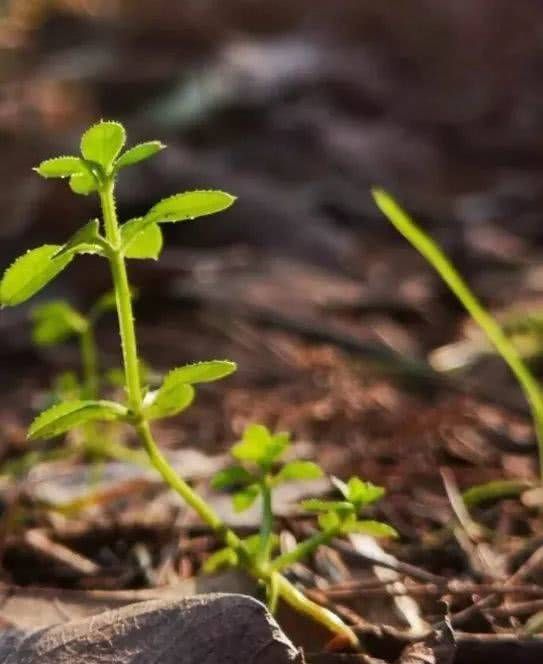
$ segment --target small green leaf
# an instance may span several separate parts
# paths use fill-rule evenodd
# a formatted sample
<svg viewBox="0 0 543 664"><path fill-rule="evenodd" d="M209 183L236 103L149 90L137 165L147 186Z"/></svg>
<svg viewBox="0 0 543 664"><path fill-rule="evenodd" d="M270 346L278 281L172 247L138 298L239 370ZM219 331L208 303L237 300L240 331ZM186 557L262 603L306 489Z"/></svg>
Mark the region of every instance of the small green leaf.
<svg viewBox="0 0 543 664"><path fill-rule="evenodd" d="M109 401L75 400L77 401L68 401L57 404L43 412L33 421L28 433L28 438L32 440L41 439L47 439L63 433L72 428L92 420L115 420L125 418L128 410L123 406L117 403Z"/></svg>
<svg viewBox="0 0 543 664"><path fill-rule="evenodd" d="M193 219L225 210L231 206L236 199L232 196L223 191L213 190L201 191L187 191L181 194L176 194L163 199L153 206L145 216L145 219L160 223L182 221Z"/></svg>
<svg viewBox="0 0 543 664"><path fill-rule="evenodd" d="M141 143L125 151L117 160L115 164L116 170L136 164L151 157L165 148L166 146L159 141L149 141L147 142Z"/></svg>
<svg viewBox="0 0 543 664"><path fill-rule="evenodd" d="M232 466L232 467L224 469L215 474L215 475L211 481L211 486L215 489L219 490L234 486L243 485L254 481L254 477L244 468L240 466Z"/></svg>
<svg viewBox="0 0 543 664"><path fill-rule="evenodd" d="M144 410L145 414L148 419L156 419L174 416L180 413L188 407L193 401L195 394L194 388L189 385L181 383L175 383L168 380L168 375L162 385L158 390L149 392L145 395L144 404Z"/></svg>
<svg viewBox="0 0 543 664"><path fill-rule="evenodd" d="M243 434L242 440L234 445L231 450L231 454L236 458L241 461L257 463L264 468L269 466L286 450L290 443L288 433L271 434L267 427L258 424L248 425Z"/></svg>
<svg viewBox="0 0 543 664"><path fill-rule="evenodd" d="M218 190L199 190L189 192L179 193L162 200L151 208L144 218L148 221L161 223L170 222L176 222L195 219L195 218L212 214L222 211L230 207L236 199L229 194Z"/></svg>
<svg viewBox="0 0 543 664"><path fill-rule="evenodd" d="M41 176L45 178L65 178L81 172L82 168L82 163L80 158L75 156L62 156L42 161L34 170Z"/></svg>
<svg viewBox="0 0 543 664"><path fill-rule="evenodd" d="M257 424L253 424L246 427L243 434L242 440L234 445L231 450L231 454L240 461L257 462L261 461L265 457L266 449L270 444L271 440L271 435L267 427Z"/></svg>
<svg viewBox="0 0 543 664"><path fill-rule="evenodd" d="M159 202L143 217L133 220L130 229L130 242L146 229L152 223L164 223L191 220L198 217L215 213L228 208L235 201L235 197L220 191L193 191L174 195Z"/></svg>
<svg viewBox="0 0 543 664"><path fill-rule="evenodd" d="M72 175L70 179L70 188L75 194L79 194L83 196L87 196L98 189L98 186L93 176L88 173L79 173L76 175Z"/></svg>
<svg viewBox="0 0 543 664"><path fill-rule="evenodd" d="M73 334L79 334L85 331L87 327L87 322L83 316L66 302L60 300L43 303L37 306L33 309L31 315L34 322L33 335L33 340L35 344L42 346L53 345L61 342Z"/></svg>
<svg viewBox="0 0 543 664"><path fill-rule="evenodd" d="M210 574L226 567L235 567L238 563L238 557L235 551L229 547L227 547L219 550L214 553L204 562L203 567L204 573Z"/></svg>
<svg viewBox="0 0 543 664"><path fill-rule="evenodd" d="M348 499L356 505L361 506L370 504L382 498L385 493L385 488L374 485L370 482L366 482L357 477L352 477L347 481L348 493Z"/></svg>
<svg viewBox="0 0 543 664"><path fill-rule="evenodd" d="M321 469L316 463L308 461L293 461L286 464L275 477L276 481L281 482L295 480L308 480L317 479L323 476L323 473Z"/></svg>
<svg viewBox="0 0 543 664"><path fill-rule="evenodd" d="M339 530L341 520L337 513L333 511L323 513L318 515L318 524L322 531L328 531Z"/></svg>
<svg viewBox="0 0 543 664"><path fill-rule="evenodd" d="M346 514L354 511L353 505L349 502L345 501L332 501L317 499L308 499L300 502L300 506L304 509L311 512L336 512L340 514Z"/></svg>
<svg viewBox="0 0 543 664"><path fill-rule="evenodd" d="M359 509L364 506L372 503L382 498L385 493L384 488L374 485L370 482L366 482L357 477L353 476L346 483L336 477L332 477L332 481L338 490L342 493L344 497Z"/></svg>
<svg viewBox="0 0 543 664"><path fill-rule="evenodd" d="M61 249L61 245L43 245L43 246L30 250L15 260L13 264L6 270L0 283L0 301L3 306L14 306L27 300L42 289L45 285L55 278L73 259L73 254L68 254L54 259L55 254Z"/></svg>
<svg viewBox="0 0 543 664"><path fill-rule="evenodd" d="M98 163L107 172L123 147L126 140L126 133L124 128L119 122L105 121L101 121L85 131L81 139L81 152L84 158L90 161Z"/></svg>
<svg viewBox="0 0 543 664"><path fill-rule="evenodd" d="M154 223L149 224L144 230L134 234L131 229L140 224L140 218L135 218L125 223L121 228L121 235L122 247L126 258L135 259L158 259L162 250L163 244L163 239L162 232L158 224Z"/></svg>
<svg viewBox="0 0 543 664"><path fill-rule="evenodd" d="M259 494L259 487L255 483L237 492L233 495L232 500L233 507L236 512L241 512L251 507Z"/></svg>
<svg viewBox="0 0 543 664"><path fill-rule="evenodd" d="M236 363L226 360L214 360L210 361L206 361L185 365L172 370L168 375L167 379L173 383L184 384L194 384L212 382L223 378L229 375L235 371L237 367Z"/></svg>
<svg viewBox="0 0 543 664"><path fill-rule="evenodd" d="M79 229L57 253L54 258L67 254L95 254L104 255L104 241L99 232L100 225L98 219L93 219Z"/></svg>
<svg viewBox="0 0 543 664"><path fill-rule="evenodd" d="M398 537L397 531L391 526L383 522L371 520L366 520L358 521L354 520L352 521L347 521L342 524L342 532L347 533L355 533L366 534L375 537L390 537L394 538Z"/></svg>

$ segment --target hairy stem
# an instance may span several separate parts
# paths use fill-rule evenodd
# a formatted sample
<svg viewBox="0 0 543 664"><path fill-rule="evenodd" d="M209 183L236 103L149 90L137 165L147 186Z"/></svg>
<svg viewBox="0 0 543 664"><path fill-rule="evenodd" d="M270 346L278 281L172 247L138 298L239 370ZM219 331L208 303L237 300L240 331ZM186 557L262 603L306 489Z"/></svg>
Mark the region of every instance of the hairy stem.
<svg viewBox="0 0 543 664"><path fill-rule="evenodd" d="M114 199L114 186L112 181L108 181L100 193L106 236L113 248L113 252L109 259L115 292L125 374L129 405L136 415L141 414L142 404L142 397L138 357L131 295L125 262L120 245L120 235Z"/></svg>

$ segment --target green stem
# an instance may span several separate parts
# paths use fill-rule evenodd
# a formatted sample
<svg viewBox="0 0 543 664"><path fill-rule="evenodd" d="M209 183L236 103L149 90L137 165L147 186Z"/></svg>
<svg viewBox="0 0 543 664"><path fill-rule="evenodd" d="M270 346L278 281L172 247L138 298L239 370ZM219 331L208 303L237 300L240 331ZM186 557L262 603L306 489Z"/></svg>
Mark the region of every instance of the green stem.
<svg viewBox="0 0 543 664"><path fill-rule="evenodd" d="M258 559L260 563L268 564L271 553L271 538L273 530L273 520L272 499L268 476L266 475L262 478L261 485L262 511L262 518L260 530L260 543Z"/></svg>
<svg viewBox="0 0 543 664"><path fill-rule="evenodd" d="M276 558L271 565L271 569L275 571L279 571L305 558L310 555L320 546L328 543L338 535L338 530L332 530L328 531L320 531L308 539L300 543L290 551Z"/></svg>
<svg viewBox="0 0 543 664"><path fill-rule="evenodd" d="M194 509L203 521L207 524L215 531L224 534L225 528L221 519L214 511L179 475L172 467L160 451L153 438L148 421L143 421L136 427L146 451L153 465L158 471L169 486L177 492L183 499L188 504ZM239 540L235 535L235 545L239 545ZM231 536L228 540L232 540Z"/></svg>
<svg viewBox="0 0 543 664"><path fill-rule="evenodd" d="M516 349L492 315L485 309L445 253L402 209L389 194L381 190L374 190L373 195L378 207L401 234L411 243L436 271L482 330L509 367L519 383L531 408L536 436L538 441L539 453L540 475L543 480L543 397L539 383L522 359Z"/></svg>
<svg viewBox="0 0 543 664"><path fill-rule="evenodd" d="M142 404L142 396L136 338L135 334L132 302L125 261L120 246L120 232L116 213L113 189L113 182L108 181L100 193L106 236L113 249L109 262L115 291L124 366L129 405L136 415L141 414Z"/></svg>
<svg viewBox="0 0 543 664"><path fill-rule="evenodd" d="M307 615L317 622L323 625L334 633L345 637L352 646L357 647L359 644L358 638L352 629L345 624L337 615L309 599L297 589L281 574L277 574L276 581L279 595L292 607L301 613Z"/></svg>
<svg viewBox="0 0 543 664"><path fill-rule="evenodd" d="M217 514L178 474L171 466L161 452L154 440L149 423L144 417L138 361L137 347L131 299L125 262L120 243L120 233L115 207L113 182L109 179L100 190L100 195L106 236L112 248L109 258L115 292L129 404L135 417L135 426L151 462L167 484L182 497L185 502L196 511L200 517L224 542L238 553L241 562L252 576L263 581L267 584L273 583L281 597L294 608L326 626L334 633L343 635L353 646L358 645L358 640L354 632L339 617L307 598L286 579L275 571L273 580L268 566L250 562L243 544L238 536L226 526Z"/></svg>

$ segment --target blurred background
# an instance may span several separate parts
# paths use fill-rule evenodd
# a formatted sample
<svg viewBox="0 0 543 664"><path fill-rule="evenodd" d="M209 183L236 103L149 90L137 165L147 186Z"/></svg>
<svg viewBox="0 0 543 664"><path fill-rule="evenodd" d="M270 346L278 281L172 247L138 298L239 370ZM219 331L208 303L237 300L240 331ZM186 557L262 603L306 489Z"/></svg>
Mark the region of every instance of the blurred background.
<svg viewBox="0 0 543 664"><path fill-rule="evenodd" d="M543 4L529 0L405 0L401 2L278 0L152 0L3 0L0 28L0 207L0 257L3 267L29 246L62 241L98 210L95 198L74 196L63 182L42 182L30 169L47 156L72 153L82 130L101 117L124 122L131 142L160 138L170 148L143 166L122 172L117 196L122 218L139 215L161 196L191 188L222 188L240 198L228 213L166 229L167 247L160 262L133 261L129 269L135 285L143 355L158 372L186 361L225 356L240 362L237 377L205 391L185 418L168 423L162 439L167 446L189 443L212 450L232 440L248 420L286 428L315 445L328 470L342 472L349 468L399 491L422 476L426 487L434 481L436 464L458 460L461 485L505 475L532 476L535 455L503 455L504 441L533 450L522 399L501 363L492 357L434 274L376 210L369 195L372 184L388 188L445 247L483 300L505 316L538 311L542 294L543 108ZM27 396L49 384L52 374L77 362L77 349L69 345L49 351L32 347L27 306L1 311L0 337L4 398L1 408L3 458L24 448L24 428L37 404ZM100 261L84 256L38 298L64 297L83 309L110 286L107 271ZM114 318L100 324L99 338L106 367L119 364ZM541 332L533 323L528 353L537 367ZM465 373L449 377L453 365Z"/></svg>

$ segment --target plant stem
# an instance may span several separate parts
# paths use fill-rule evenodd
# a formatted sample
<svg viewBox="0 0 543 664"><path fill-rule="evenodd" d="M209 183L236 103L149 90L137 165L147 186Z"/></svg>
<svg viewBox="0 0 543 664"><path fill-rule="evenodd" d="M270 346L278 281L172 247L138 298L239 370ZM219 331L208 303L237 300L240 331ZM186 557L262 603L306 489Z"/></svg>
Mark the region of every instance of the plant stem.
<svg viewBox="0 0 543 664"><path fill-rule="evenodd" d="M207 504L178 474L168 462L159 449L154 440L149 425L148 421L143 421L136 427L148 455L153 465L162 476L169 486L175 490L197 513L203 521L211 527L214 531L218 531L224 534L224 524L218 515ZM239 545L239 540L236 536L235 546Z"/></svg>
<svg viewBox="0 0 543 664"><path fill-rule="evenodd" d="M137 349L131 296L124 257L120 245L120 233L115 206L113 181L108 181L100 193L106 236L113 249L109 262L111 269L115 292L124 365L129 404L135 415L140 415L142 407L142 397Z"/></svg>
<svg viewBox="0 0 543 664"><path fill-rule="evenodd" d="M253 564L248 561L246 550L240 539L221 519L215 512L178 474L163 455L154 440L149 423L144 417L138 361L137 347L131 298L124 256L120 244L120 232L115 208L113 180L108 180L100 190L100 195L106 236L113 249L109 257L115 293L124 363L128 401L135 418L135 426L151 462L167 484L182 497L185 502L196 511L200 517L224 542L238 553L241 562L252 576L268 584L273 583L279 595L294 608L330 629L333 633L342 635L354 646L358 645L358 640L354 632L336 615L307 598L279 573L270 571L268 565ZM267 521L266 530L271 527L271 498L269 505L270 517Z"/></svg>
<svg viewBox="0 0 543 664"><path fill-rule="evenodd" d="M317 533L308 539L300 543L290 551L276 558L271 565L272 570L279 571L303 559L314 552L318 547L324 544L328 544L332 539L338 535L338 531L334 530L322 531Z"/></svg>
<svg viewBox="0 0 543 664"><path fill-rule="evenodd" d="M266 474L260 483L261 488L262 508L262 518L260 530L260 542L258 558L260 563L268 564L271 553L271 537L273 530L273 515L271 489L269 483L269 479Z"/></svg>
<svg viewBox="0 0 543 664"><path fill-rule="evenodd" d="M509 367L519 383L531 408L539 452L540 476L543 481L543 396L540 385L494 317L485 309L447 256L434 240L425 233L385 191L374 190L373 195L378 207L402 235L411 243L436 271L482 330Z"/></svg>
<svg viewBox="0 0 543 664"><path fill-rule="evenodd" d="M337 615L309 599L297 589L281 574L277 574L277 579L278 593L288 604L301 613L307 615L317 622L325 626L334 633L344 636L352 646L357 647L359 644L358 638L352 629L345 624Z"/></svg>

